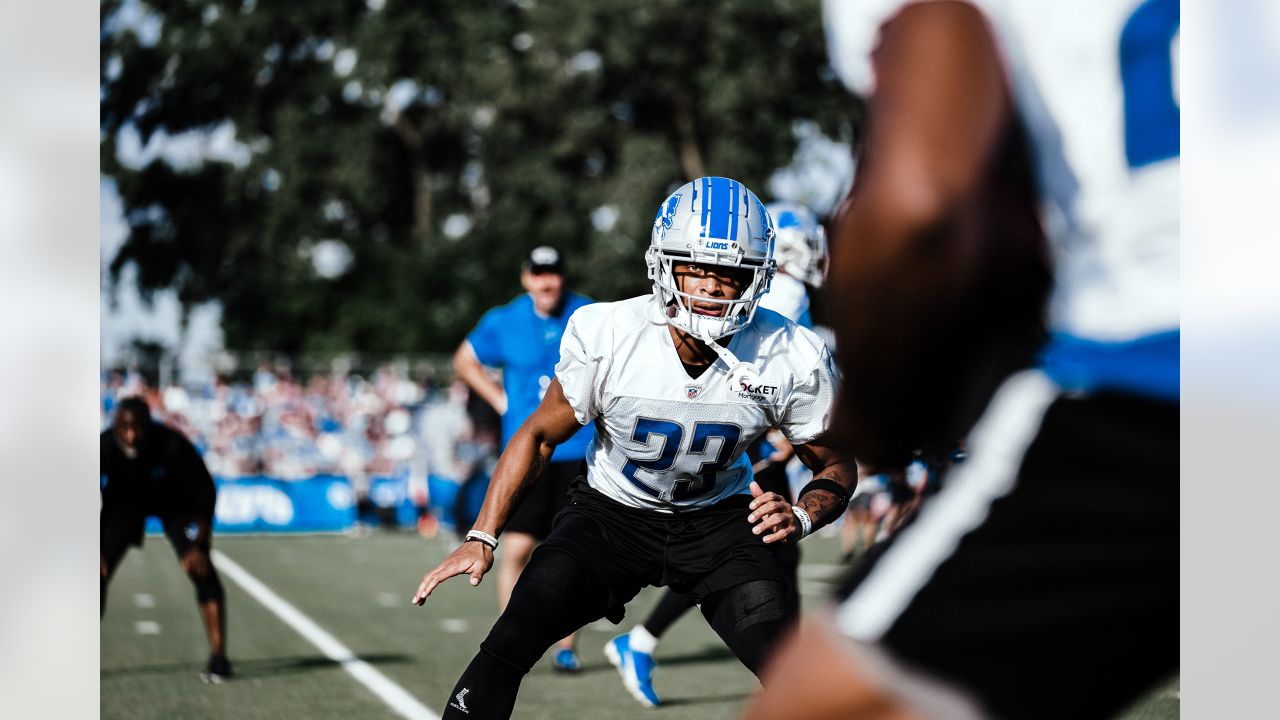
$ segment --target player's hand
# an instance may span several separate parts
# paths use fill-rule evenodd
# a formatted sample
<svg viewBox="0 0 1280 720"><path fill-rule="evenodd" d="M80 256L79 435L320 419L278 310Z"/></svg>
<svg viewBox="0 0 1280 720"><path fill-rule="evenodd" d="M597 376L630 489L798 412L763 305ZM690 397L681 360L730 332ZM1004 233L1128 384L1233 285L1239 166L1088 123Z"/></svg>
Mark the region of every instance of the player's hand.
<svg viewBox="0 0 1280 720"><path fill-rule="evenodd" d="M199 548L194 547L187 550L182 556L181 563L185 571L192 577L203 579L208 575L209 569L209 559L207 554Z"/></svg>
<svg viewBox="0 0 1280 720"><path fill-rule="evenodd" d="M484 574L493 566L493 551L486 543L472 541L463 543L448 556L433 570L424 576L411 602L420 606L424 603L434 589L443 581L458 575L466 573L471 575L471 586L479 585Z"/></svg>
<svg viewBox="0 0 1280 720"><path fill-rule="evenodd" d="M799 526L790 504L781 495L771 492L764 492L757 482L753 482L749 485L753 498L749 506L753 512L748 516L748 521L754 523L753 534L762 535L763 542L768 543L786 541L799 532Z"/></svg>

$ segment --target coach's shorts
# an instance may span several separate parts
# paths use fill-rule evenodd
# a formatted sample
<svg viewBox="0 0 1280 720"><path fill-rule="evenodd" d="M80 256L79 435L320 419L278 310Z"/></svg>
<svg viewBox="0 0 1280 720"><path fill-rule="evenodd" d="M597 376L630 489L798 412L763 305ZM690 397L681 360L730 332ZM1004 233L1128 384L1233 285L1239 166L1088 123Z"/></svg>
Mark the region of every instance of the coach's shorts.
<svg viewBox="0 0 1280 720"><path fill-rule="evenodd" d="M100 514L100 550L112 570L130 546L142 546L147 513L134 509L113 509ZM196 515L176 513L160 516L165 534L179 558L189 549L197 546L208 552L210 546L208 540L198 545L195 541L196 533Z"/></svg>
<svg viewBox="0 0 1280 720"><path fill-rule="evenodd" d="M972 434L972 455L913 521L856 567L838 614L841 629L853 638L887 648L901 662L967 688L995 717L1109 718L1149 686L1175 672L1179 661L1179 418L1177 405L1124 395L1065 396L1039 373L1024 373L1006 383Z"/></svg>
<svg viewBox="0 0 1280 720"><path fill-rule="evenodd" d="M622 619L623 607L645 586L667 586L691 602L699 603L709 594L753 580L776 580L785 584L792 583L781 544L767 544L752 532L748 495L734 496L705 509L674 514L631 508L610 499L582 482L576 484L571 504L557 515L552 533L536 552L562 551L571 555L606 584L611 594L608 618L616 623Z"/></svg>
<svg viewBox="0 0 1280 720"><path fill-rule="evenodd" d="M504 532L514 532L527 534L541 540L549 535L555 515L569 504L570 488L576 478L585 472L584 462L578 460L550 463L542 476L518 507L504 528Z"/></svg>

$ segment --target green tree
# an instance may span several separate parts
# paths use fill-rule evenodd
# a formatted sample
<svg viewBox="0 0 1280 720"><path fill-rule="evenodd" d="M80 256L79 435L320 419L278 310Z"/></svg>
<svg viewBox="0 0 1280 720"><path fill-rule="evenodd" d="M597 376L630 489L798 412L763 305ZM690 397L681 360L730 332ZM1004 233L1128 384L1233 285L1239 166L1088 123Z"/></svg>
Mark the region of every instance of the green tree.
<svg viewBox="0 0 1280 720"><path fill-rule="evenodd" d="M654 210L670 189L699 174L736 176L762 194L769 174L792 158L794 121L813 120L831 136L846 135L854 107L827 70L818 0L725 0L700 4L696 11L674 0L574 2L564 0L431 3L322 0L303 4L261 1L122 3L102 3L102 172L118 185L131 233L112 263L112 277L133 262L143 291L175 286L183 304L221 300L228 347L292 352L450 350L486 308L516 295L519 263L533 245L553 244L566 251L579 288L599 299L616 299L647 291L641 257ZM198 162L122 161L121 147L193 131L231 133L239 144ZM322 273L317 255L348 249L350 264ZM139 29L138 9L145 11L154 33Z"/></svg>

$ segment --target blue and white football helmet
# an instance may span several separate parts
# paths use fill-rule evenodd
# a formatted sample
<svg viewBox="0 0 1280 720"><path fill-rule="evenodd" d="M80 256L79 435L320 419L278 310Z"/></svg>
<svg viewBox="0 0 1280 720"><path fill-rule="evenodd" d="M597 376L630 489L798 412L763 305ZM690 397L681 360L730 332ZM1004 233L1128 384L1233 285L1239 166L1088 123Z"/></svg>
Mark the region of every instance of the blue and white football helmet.
<svg viewBox="0 0 1280 720"><path fill-rule="evenodd" d="M701 338L721 338L740 331L750 323L762 297L767 293L777 266L773 258L775 232L772 218L759 198L739 181L721 177L703 177L683 185L662 203L655 218L646 260L655 298L669 324ZM689 294L679 291L672 265L687 262L750 270L753 275L738 299L730 300L698 298L699 302L712 302L728 306L723 316L713 317L692 312Z"/></svg>
<svg viewBox="0 0 1280 720"><path fill-rule="evenodd" d="M820 288L825 281L828 248L825 230L815 214L804 206L787 202L775 202L768 205L767 209L775 221L777 237L776 259L779 266L788 274L814 288Z"/></svg>

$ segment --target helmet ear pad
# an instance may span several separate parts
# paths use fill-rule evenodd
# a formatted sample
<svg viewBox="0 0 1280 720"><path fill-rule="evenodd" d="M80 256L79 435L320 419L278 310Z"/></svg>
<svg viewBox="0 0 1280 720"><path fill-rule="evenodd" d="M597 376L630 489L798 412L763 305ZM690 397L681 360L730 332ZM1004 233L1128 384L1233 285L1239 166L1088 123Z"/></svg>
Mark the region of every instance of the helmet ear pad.
<svg viewBox="0 0 1280 720"><path fill-rule="evenodd" d="M704 177L682 185L661 204L655 217L646 262L656 301L668 322L677 328L698 336L722 337L736 333L750 324L760 300L768 290L777 265L773 257L775 238L774 222L762 202L744 185L728 178ZM693 263L748 270L752 275L737 299L713 301L729 306L723 316L713 317L692 312L690 295L682 291L674 274L676 263Z"/></svg>

